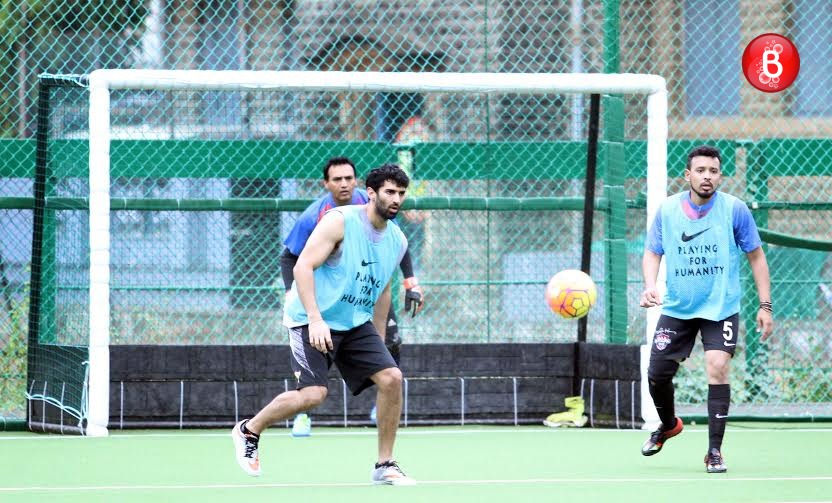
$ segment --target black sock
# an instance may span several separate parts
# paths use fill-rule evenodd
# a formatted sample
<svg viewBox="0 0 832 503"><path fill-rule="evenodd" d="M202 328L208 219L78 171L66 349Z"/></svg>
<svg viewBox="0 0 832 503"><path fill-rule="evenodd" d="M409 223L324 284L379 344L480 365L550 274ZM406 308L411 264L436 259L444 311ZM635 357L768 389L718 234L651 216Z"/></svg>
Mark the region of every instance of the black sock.
<svg viewBox="0 0 832 503"><path fill-rule="evenodd" d="M730 387L727 383L718 385L709 385L707 408L708 409L709 443L709 451L714 448L720 450L724 434L730 402Z"/></svg>
<svg viewBox="0 0 832 503"><path fill-rule="evenodd" d="M675 427L674 387L671 379L656 381L649 379L649 391L662 423L662 429L667 430Z"/></svg>
<svg viewBox="0 0 832 503"><path fill-rule="evenodd" d="M241 431L246 435L252 435L256 437L257 438L259 438L259 434L250 431L247 427L248 420L245 420L241 425Z"/></svg>

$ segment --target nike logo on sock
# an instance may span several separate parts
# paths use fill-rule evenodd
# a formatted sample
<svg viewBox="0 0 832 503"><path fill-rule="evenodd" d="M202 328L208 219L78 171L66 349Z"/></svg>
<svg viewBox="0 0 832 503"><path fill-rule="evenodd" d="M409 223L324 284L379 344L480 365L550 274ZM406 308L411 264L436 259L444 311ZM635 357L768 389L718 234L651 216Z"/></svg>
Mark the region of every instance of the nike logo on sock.
<svg viewBox="0 0 832 503"><path fill-rule="evenodd" d="M717 419L721 419L726 418L729 416L727 415L714 414Z"/></svg>

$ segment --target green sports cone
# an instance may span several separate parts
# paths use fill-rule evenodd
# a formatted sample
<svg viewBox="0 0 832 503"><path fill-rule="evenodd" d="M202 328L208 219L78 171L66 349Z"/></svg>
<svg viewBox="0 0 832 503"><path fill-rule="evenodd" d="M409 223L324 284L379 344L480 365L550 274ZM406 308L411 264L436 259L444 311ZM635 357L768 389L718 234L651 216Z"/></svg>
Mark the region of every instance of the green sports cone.
<svg viewBox="0 0 832 503"><path fill-rule="evenodd" d="M542 423L549 427L581 427L585 425L588 419L587 416L583 415L584 409L584 401L582 397L578 396L566 397L564 401L567 411L554 413L548 416Z"/></svg>

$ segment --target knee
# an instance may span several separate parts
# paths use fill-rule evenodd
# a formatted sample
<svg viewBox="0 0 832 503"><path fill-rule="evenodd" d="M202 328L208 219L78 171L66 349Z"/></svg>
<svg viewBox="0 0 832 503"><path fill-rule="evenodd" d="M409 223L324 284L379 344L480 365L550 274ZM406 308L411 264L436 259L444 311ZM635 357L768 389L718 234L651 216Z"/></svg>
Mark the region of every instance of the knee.
<svg viewBox="0 0 832 503"><path fill-rule="evenodd" d="M679 367L679 363L673 360L652 360L649 365L648 370L648 377L651 382L660 382L672 380Z"/></svg>
<svg viewBox="0 0 832 503"><path fill-rule="evenodd" d="M327 389L322 386L308 386L300 390L301 396L303 397L304 405L308 410L321 404L327 396Z"/></svg>
<svg viewBox="0 0 832 503"><path fill-rule="evenodd" d="M403 377L400 369L396 367L393 367L382 370L375 375L375 381L377 386L382 390L396 390L401 389L402 385Z"/></svg>
<svg viewBox="0 0 832 503"><path fill-rule="evenodd" d="M723 383L727 381L730 370L729 361L711 361L713 362L708 362L707 369L710 381Z"/></svg>

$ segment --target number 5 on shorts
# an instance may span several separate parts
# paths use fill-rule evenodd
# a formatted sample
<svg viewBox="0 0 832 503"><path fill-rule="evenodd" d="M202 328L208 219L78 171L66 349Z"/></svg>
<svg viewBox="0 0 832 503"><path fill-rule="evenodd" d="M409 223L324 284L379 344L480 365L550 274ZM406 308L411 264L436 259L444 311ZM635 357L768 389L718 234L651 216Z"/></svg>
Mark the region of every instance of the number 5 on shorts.
<svg viewBox="0 0 832 503"><path fill-rule="evenodd" d="M733 332L733 323L730 321L724 321L723 330L724 345L728 347L735 346L736 343L732 343L734 333Z"/></svg>

